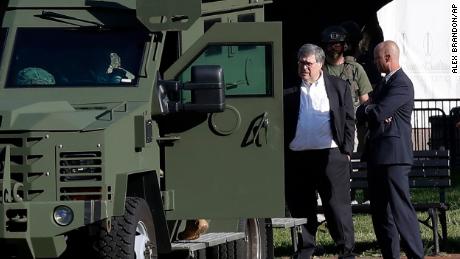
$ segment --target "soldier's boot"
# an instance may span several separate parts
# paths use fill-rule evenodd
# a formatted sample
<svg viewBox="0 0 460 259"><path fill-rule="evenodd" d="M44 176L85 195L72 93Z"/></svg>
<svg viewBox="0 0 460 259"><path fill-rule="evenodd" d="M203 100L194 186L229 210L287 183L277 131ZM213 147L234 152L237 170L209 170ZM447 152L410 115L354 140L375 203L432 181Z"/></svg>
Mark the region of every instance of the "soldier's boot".
<svg viewBox="0 0 460 259"><path fill-rule="evenodd" d="M201 234L205 233L208 230L209 226L208 222L204 219L198 219L196 220L188 220L186 221L186 225L184 231L179 233L178 235L178 239L183 240L194 240L199 238Z"/></svg>

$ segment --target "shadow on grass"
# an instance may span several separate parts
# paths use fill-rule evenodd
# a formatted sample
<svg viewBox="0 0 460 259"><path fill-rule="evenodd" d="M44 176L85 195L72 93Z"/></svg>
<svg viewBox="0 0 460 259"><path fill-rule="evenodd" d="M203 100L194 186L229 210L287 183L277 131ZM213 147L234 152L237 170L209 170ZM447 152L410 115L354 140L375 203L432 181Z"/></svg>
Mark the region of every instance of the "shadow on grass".
<svg viewBox="0 0 460 259"><path fill-rule="evenodd" d="M460 254L460 169L451 170L451 176L452 186L446 189L446 200L450 206L447 215L448 239L445 245L441 244L441 254ZM380 254L379 248L375 240L375 236L366 234L373 232L371 219L369 215L362 216L354 215L355 227L355 232L365 234L356 243L355 253L362 256L371 256ZM318 229L319 237L319 244L323 244L327 256L334 255L335 251L334 245L327 232L327 228ZM282 238L282 242L279 246L275 248L275 255L278 257L292 255L293 251L290 241L290 234L287 232ZM431 230L423 226L420 226L426 254L429 255L432 253L433 245L432 234ZM425 190L416 193L418 198L430 200L437 199L439 193Z"/></svg>
<svg viewBox="0 0 460 259"><path fill-rule="evenodd" d="M380 253L378 249L377 244L376 242L359 242L355 244L355 254L360 255L365 255L369 256L370 255L378 254ZM292 255L293 254L293 250L292 246L285 246L281 247L276 247L274 253L275 251L275 257L288 256ZM328 244L323 246L325 253L325 255L330 256L337 254L335 246L332 244Z"/></svg>
<svg viewBox="0 0 460 259"><path fill-rule="evenodd" d="M378 254L380 254L380 251L376 242L370 242L364 241L366 242L359 242L355 243L355 247L354 252L356 255L365 256L372 256ZM324 245L325 255L333 255L338 254L336 250L335 245L330 244L325 246Z"/></svg>
<svg viewBox="0 0 460 259"><path fill-rule="evenodd" d="M380 250L378 245L376 241L371 242L356 242L354 253L361 256L374 256L380 254ZM450 254L460 254L460 237L456 237L454 238L448 238L447 242L444 244L441 243L441 253ZM288 256L293 255L293 250L292 246L284 246L282 247L276 247L274 253L275 251L275 257ZM431 256L433 247L432 240L424 240L425 254ZM330 256L336 254L336 250L333 244L324 245L325 255Z"/></svg>
<svg viewBox="0 0 460 259"><path fill-rule="evenodd" d="M449 238L444 246L441 246L441 251L450 254L460 254L460 237L455 237L457 238Z"/></svg>
<svg viewBox="0 0 460 259"><path fill-rule="evenodd" d="M275 247L274 252L274 256L277 257L285 256L289 256L293 254L293 250L292 246L284 246L280 247Z"/></svg>

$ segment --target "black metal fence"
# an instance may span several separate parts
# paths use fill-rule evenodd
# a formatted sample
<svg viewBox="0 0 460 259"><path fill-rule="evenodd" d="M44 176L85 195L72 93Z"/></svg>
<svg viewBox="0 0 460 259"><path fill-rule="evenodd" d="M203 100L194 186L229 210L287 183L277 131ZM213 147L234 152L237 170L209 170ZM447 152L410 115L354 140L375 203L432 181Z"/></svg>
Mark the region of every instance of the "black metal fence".
<svg viewBox="0 0 460 259"><path fill-rule="evenodd" d="M457 122L460 122L460 99L416 99L414 103L414 110L412 118L413 142L413 150L443 150L447 149L450 150L451 158L451 166L456 167L460 167L460 129L455 126Z"/></svg>

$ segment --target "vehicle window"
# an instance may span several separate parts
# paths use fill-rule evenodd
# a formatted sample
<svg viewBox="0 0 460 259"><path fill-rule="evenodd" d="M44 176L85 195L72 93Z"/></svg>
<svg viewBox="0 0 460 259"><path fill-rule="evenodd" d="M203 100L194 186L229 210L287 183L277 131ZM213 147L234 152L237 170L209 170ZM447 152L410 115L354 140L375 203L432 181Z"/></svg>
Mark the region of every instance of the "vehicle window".
<svg viewBox="0 0 460 259"><path fill-rule="evenodd" d="M17 31L11 64L10 63L7 80L7 87L48 87L52 86L69 87L83 86L87 87L108 86L135 86L138 80L138 76L142 60L143 52L148 35L139 31L108 31L81 29L44 29L22 28Z"/></svg>
<svg viewBox="0 0 460 259"><path fill-rule="evenodd" d="M187 68L178 78L183 82L190 81L190 71L192 66L197 65L220 65L224 71L224 78L226 86L226 96L272 96L272 65L271 48L269 45L253 44L245 44L243 45L209 45Z"/></svg>
<svg viewBox="0 0 460 259"><path fill-rule="evenodd" d="M251 14L244 14L238 15L238 19L237 17L238 22L255 22L255 14L253 13L249 13Z"/></svg>

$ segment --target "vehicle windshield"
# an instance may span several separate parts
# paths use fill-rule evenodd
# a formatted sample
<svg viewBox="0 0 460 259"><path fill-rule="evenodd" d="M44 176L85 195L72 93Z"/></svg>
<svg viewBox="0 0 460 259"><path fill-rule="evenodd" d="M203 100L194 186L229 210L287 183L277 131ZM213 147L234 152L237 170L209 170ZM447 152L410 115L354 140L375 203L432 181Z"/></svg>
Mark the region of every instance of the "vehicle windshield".
<svg viewBox="0 0 460 259"><path fill-rule="evenodd" d="M80 87L121 86L132 87L137 83L146 41L148 41L146 33L139 31L110 31L82 29L44 29L22 28L17 31L13 54L9 68L6 87L12 88L17 87Z"/></svg>

